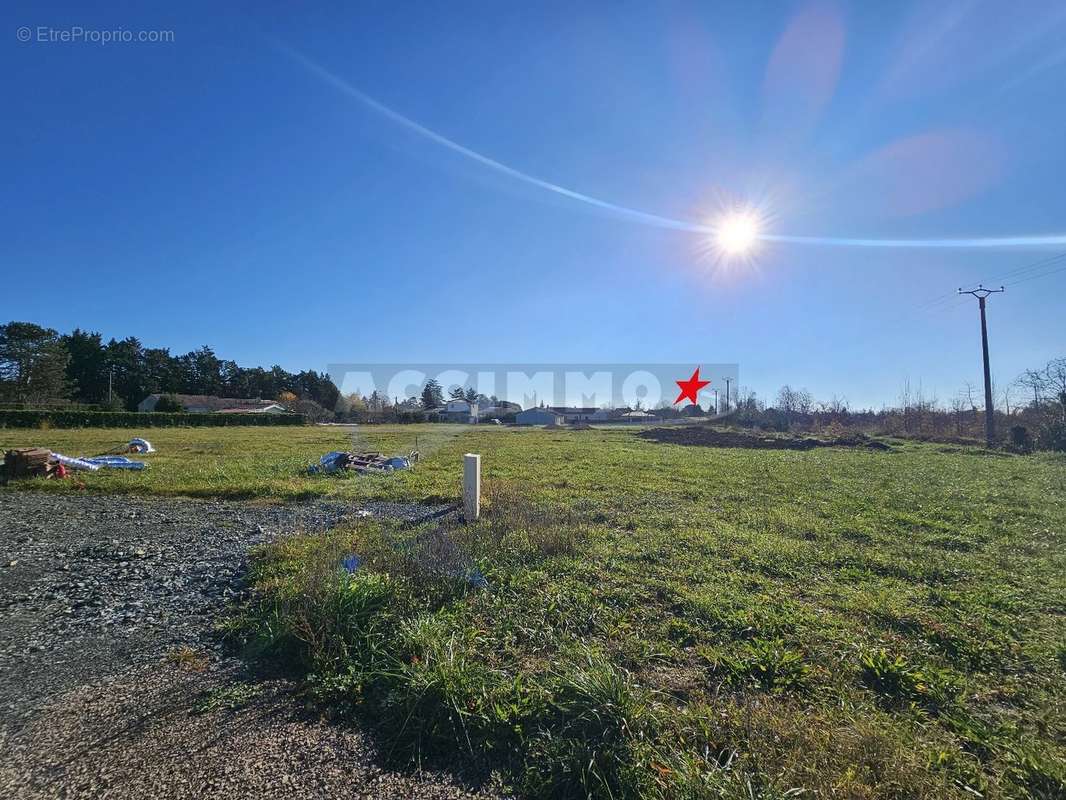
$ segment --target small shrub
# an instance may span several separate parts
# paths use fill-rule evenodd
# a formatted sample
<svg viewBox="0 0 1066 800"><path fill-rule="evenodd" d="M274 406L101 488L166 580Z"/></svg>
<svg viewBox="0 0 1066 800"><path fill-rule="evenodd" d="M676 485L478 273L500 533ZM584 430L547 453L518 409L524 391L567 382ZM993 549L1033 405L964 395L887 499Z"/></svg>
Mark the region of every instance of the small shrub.
<svg viewBox="0 0 1066 800"><path fill-rule="evenodd" d="M699 639L700 629L696 626L684 619L672 617L667 625L667 637L672 641L683 647L689 647L696 644Z"/></svg>
<svg viewBox="0 0 1066 800"><path fill-rule="evenodd" d="M338 569L335 563L325 565L317 563L295 574L280 577L279 583L258 612L254 638L258 650L276 654L288 662L312 672L343 672L352 665L371 671L388 658L387 644L389 628L397 622L399 601L397 581L387 575L362 571L351 576Z"/></svg>
<svg viewBox="0 0 1066 800"><path fill-rule="evenodd" d="M787 648L782 640L768 640L756 639L745 644L739 655L722 657L716 668L724 668L729 682L735 685L744 685L774 693L799 690L805 687L811 669L805 662L801 652Z"/></svg>
<svg viewBox="0 0 1066 800"><path fill-rule="evenodd" d="M411 754L419 760L447 754L457 747L472 755L486 733L488 717L486 707L489 682L486 671L479 663L474 640L446 630L441 621L423 617L402 625L398 636L410 655L395 674L386 677L381 685L385 690L379 708L382 730L387 733L392 749Z"/></svg>
<svg viewBox="0 0 1066 800"><path fill-rule="evenodd" d="M1022 425L1015 425L1010 428L1010 439L1012 447L1023 452L1027 452L1031 450L1032 444L1028 429Z"/></svg>
<svg viewBox="0 0 1066 800"><path fill-rule="evenodd" d="M1066 423L1056 420L1045 423L1038 431L1036 443L1037 449L1061 452L1066 452Z"/></svg>
<svg viewBox="0 0 1066 800"><path fill-rule="evenodd" d="M524 788L533 797L556 798L609 798L642 796L641 786L650 779L649 770L640 755L642 743L654 735L658 723L652 712L651 695L636 685L625 671L591 657L585 663L558 676L545 723L531 743Z"/></svg>
<svg viewBox="0 0 1066 800"><path fill-rule="evenodd" d="M883 649L866 652L860 656L863 683L879 694L890 707L921 706L933 712L948 704L957 690L949 676L933 668L919 669L901 655L891 656Z"/></svg>
<svg viewBox="0 0 1066 800"><path fill-rule="evenodd" d="M911 666L903 656L889 656L885 650L876 650L861 655L862 679L867 686L885 697L901 702L919 696L923 690L919 672Z"/></svg>

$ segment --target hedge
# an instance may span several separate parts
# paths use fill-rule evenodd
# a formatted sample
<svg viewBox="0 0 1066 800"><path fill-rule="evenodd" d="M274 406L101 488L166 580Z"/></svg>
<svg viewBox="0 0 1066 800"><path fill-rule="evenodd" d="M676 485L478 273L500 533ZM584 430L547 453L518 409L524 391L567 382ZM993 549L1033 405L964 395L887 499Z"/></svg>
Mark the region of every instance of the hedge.
<svg viewBox="0 0 1066 800"><path fill-rule="evenodd" d="M303 414L233 413L181 413L32 410L0 410L0 428L119 428L174 427L259 426L284 426L305 424L306 418Z"/></svg>

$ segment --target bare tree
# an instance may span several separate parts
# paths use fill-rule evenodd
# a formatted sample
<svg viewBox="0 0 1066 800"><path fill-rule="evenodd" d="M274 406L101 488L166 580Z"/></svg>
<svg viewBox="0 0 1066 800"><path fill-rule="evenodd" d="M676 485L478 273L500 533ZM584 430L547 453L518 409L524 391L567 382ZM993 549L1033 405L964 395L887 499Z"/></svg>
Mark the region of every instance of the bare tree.
<svg viewBox="0 0 1066 800"><path fill-rule="evenodd" d="M961 391L952 401L951 405L951 409L954 416L956 435L961 436L963 431L963 414L967 407L966 400Z"/></svg>
<svg viewBox="0 0 1066 800"><path fill-rule="evenodd" d="M1059 358L1051 361L1047 364L1043 371L1046 389L1060 405L1060 412L1062 420L1066 423L1066 358Z"/></svg>
<svg viewBox="0 0 1066 800"><path fill-rule="evenodd" d="M1005 414L1009 417L1011 414L1011 392L1013 387L1012 384L1007 384L1002 391L1001 396Z"/></svg>
<svg viewBox="0 0 1066 800"><path fill-rule="evenodd" d="M790 385L786 384L781 387L777 393L776 404L777 409L784 414L788 423L791 424L792 417L796 409L796 394Z"/></svg>
<svg viewBox="0 0 1066 800"><path fill-rule="evenodd" d="M964 385L964 394L967 405L971 412L973 421L977 422L978 410L974 397L975 393L974 385L968 381Z"/></svg>
<svg viewBox="0 0 1066 800"><path fill-rule="evenodd" d="M1033 396L1033 407L1038 408L1041 402L1041 395L1045 388L1045 379L1042 371L1038 370L1029 369L1016 379L1017 385L1032 392Z"/></svg>

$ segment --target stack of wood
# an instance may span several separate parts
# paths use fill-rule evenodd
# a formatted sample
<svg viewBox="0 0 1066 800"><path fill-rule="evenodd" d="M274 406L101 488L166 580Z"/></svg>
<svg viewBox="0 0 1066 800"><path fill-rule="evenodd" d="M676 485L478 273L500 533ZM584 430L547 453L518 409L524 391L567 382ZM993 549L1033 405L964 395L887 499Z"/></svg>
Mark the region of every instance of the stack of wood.
<svg viewBox="0 0 1066 800"><path fill-rule="evenodd" d="M6 452L4 462L4 469L5 477L12 479L35 477L48 477L56 466L51 463L51 451L43 448L17 448Z"/></svg>
<svg viewBox="0 0 1066 800"><path fill-rule="evenodd" d="M379 453L349 453L345 467L347 469L363 473L373 471L383 471L385 466L386 459L384 455Z"/></svg>
<svg viewBox="0 0 1066 800"><path fill-rule="evenodd" d="M351 452L346 454L346 460L338 466L363 474L373 472L382 472L391 471L397 468L396 461L405 457L409 465L418 460L418 453L413 451L409 457L386 456L380 453L372 452Z"/></svg>

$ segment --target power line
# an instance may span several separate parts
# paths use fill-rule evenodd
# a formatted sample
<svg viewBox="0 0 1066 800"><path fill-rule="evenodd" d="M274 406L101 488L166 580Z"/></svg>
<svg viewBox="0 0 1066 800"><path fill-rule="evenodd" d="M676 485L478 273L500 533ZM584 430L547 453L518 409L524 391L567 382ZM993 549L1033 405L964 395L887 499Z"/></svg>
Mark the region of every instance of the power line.
<svg viewBox="0 0 1066 800"><path fill-rule="evenodd" d="M1001 275L988 279L988 283L1002 282L1006 285L1015 285L1024 281L1050 275L1062 271L1065 267L1061 267L1037 274L1026 275L1026 273L1063 261L1066 257L1066 251L1055 255L1022 265L1011 269ZM951 305L950 300L956 297L957 293L946 293L927 300L916 307L915 311L934 310L941 310ZM1014 280L1007 283L1008 278L1017 278Z"/></svg>
<svg viewBox="0 0 1066 800"><path fill-rule="evenodd" d="M1006 272L987 280L990 283L998 282L1003 283L1009 279L1016 279L1033 272L1062 261L1066 258L1066 251L1052 256L1011 269Z"/></svg>
<svg viewBox="0 0 1066 800"><path fill-rule="evenodd" d="M1063 252L1013 269L995 278L991 279L991 282L1004 280L1011 277L1016 277L1027 272L1050 264L1066 258L1066 252Z"/></svg>
<svg viewBox="0 0 1066 800"><path fill-rule="evenodd" d="M1004 285L1012 286L1026 281L1044 277L1061 272L1066 271L1066 265L1063 265L1051 270L1021 278L1015 281L1009 282Z"/></svg>

